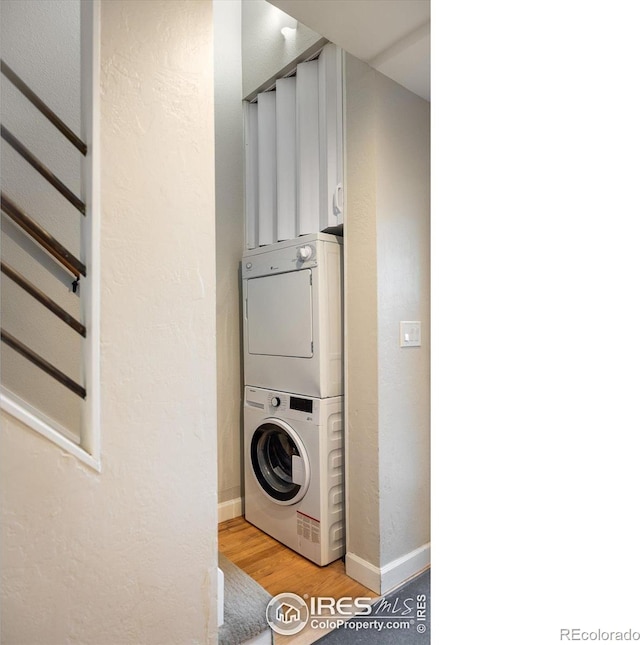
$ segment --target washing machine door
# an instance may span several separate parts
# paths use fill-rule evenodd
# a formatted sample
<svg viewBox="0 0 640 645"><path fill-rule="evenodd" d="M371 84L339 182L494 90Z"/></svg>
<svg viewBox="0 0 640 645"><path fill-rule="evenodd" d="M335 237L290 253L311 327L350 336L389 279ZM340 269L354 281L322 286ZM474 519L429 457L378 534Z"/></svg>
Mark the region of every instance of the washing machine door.
<svg viewBox="0 0 640 645"><path fill-rule="evenodd" d="M279 419L269 418L262 422L253 433L250 448L253 473L262 490L273 502L284 505L294 504L303 498L309 486L310 470L308 455L300 438L288 424Z"/></svg>

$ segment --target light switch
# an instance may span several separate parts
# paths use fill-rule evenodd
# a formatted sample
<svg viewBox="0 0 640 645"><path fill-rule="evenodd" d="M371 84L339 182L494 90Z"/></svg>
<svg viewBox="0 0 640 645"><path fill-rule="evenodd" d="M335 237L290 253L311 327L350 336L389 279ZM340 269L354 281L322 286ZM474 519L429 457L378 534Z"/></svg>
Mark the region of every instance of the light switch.
<svg viewBox="0 0 640 645"><path fill-rule="evenodd" d="M421 321L400 321L400 347L417 347L421 346Z"/></svg>

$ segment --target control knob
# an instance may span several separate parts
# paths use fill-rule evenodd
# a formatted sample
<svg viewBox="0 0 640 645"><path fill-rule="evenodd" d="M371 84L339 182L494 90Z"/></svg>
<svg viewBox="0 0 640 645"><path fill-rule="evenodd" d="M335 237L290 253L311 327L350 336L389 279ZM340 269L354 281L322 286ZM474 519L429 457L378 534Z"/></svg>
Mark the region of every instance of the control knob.
<svg viewBox="0 0 640 645"><path fill-rule="evenodd" d="M275 408L279 407L281 402L279 397L274 396L274 397L271 398L271 405Z"/></svg>
<svg viewBox="0 0 640 645"><path fill-rule="evenodd" d="M299 259L305 261L311 258L313 251L312 247L308 245L301 246L297 250L297 255Z"/></svg>

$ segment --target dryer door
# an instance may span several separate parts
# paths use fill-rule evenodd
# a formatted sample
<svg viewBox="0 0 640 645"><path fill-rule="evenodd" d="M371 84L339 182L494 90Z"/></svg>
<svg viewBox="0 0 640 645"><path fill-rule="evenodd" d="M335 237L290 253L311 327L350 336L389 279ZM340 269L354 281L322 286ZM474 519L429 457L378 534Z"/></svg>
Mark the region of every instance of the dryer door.
<svg viewBox="0 0 640 645"><path fill-rule="evenodd" d="M247 280L246 327L249 354L303 358L313 357L312 276L310 268L296 271L254 278Z"/></svg>
<svg viewBox="0 0 640 645"><path fill-rule="evenodd" d="M294 504L303 498L309 486L310 474L309 460L303 444L299 437L289 425L279 419L269 417L253 433L250 449L253 473L262 490L273 502L284 505Z"/></svg>

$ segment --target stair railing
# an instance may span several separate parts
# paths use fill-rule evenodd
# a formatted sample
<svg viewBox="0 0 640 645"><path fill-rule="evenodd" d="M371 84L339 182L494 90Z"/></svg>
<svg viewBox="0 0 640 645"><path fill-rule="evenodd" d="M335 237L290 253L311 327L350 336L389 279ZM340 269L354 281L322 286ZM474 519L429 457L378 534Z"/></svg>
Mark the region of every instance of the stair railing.
<svg viewBox="0 0 640 645"><path fill-rule="evenodd" d="M39 245L73 277L71 285L75 293L78 289L80 278L88 276L85 265L21 208L5 193L1 192L1 211L18 225L22 231ZM0 63L0 71L32 105L38 109L78 150L85 157L87 153L87 146L3 60ZM84 216L86 215L86 204L78 197L3 125L0 128L1 138L5 141ZM85 399L87 395L85 387L75 381L6 330L1 329L0 337L1 341L80 397ZM86 327L35 285L8 264L1 261L1 272L37 301L62 320L84 338L86 336Z"/></svg>

